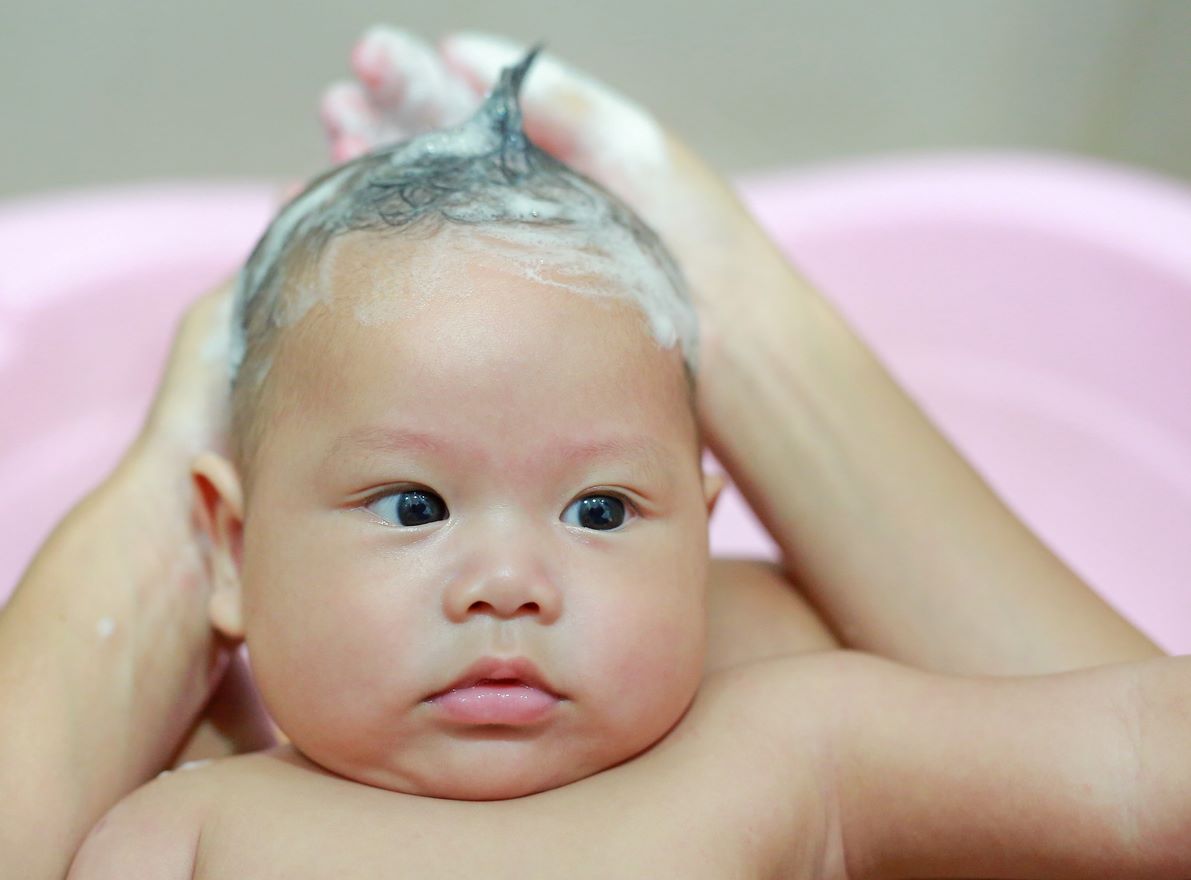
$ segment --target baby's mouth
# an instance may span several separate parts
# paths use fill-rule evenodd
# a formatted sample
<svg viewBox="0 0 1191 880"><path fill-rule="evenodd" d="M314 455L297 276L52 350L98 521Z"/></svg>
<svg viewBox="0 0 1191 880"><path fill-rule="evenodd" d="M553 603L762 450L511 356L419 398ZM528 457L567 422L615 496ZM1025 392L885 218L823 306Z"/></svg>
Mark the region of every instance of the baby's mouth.
<svg viewBox="0 0 1191 880"><path fill-rule="evenodd" d="M532 661L524 657L505 658L485 657L474 663L448 686L427 698L426 702L437 709L448 720L466 724L496 724L519 725L529 724L545 719L565 697L554 690Z"/></svg>
<svg viewBox="0 0 1191 880"><path fill-rule="evenodd" d="M555 690L531 661L524 657L506 658L485 657L474 663L461 675L445 688L431 695L427 700L432 700L449 693L463 689L484 686L522 687L540 691L557 699L564 696Z"/></svg>
<svg viewBox="0 0 1191 880"><path fill-rule="evenodd" d="M562 701L557 696L521 679L480 679L470 684L461 684L431 698L428 702L439 709L448 720L468 724L526 725L542 720Z"/></svg>

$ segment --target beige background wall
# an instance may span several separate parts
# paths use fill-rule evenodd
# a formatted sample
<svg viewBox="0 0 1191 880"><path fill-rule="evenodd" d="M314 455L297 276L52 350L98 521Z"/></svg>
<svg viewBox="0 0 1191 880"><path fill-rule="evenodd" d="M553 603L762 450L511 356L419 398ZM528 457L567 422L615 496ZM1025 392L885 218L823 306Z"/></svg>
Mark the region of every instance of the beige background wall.
<svg viewBox="0 0 1191 880"><path fill-rule="evenodd" d="M544 38L549 48L653 108L725 171L745 171L891 152L1004 147L1067 151L1117 159L1191 181L1191 3L1184 0L844 0L730 0L665 3L658 0L552 0L439 0L420 4L355 0L317 3L282 0L74 0L3 0L0 14L0 196L120 181L202 176L287 178L313 173L322 161L322 143L313 108L321 86L347 73L347 49L367 24L386 20L433 36L460 27L492 30L527 41Z"/></svg>

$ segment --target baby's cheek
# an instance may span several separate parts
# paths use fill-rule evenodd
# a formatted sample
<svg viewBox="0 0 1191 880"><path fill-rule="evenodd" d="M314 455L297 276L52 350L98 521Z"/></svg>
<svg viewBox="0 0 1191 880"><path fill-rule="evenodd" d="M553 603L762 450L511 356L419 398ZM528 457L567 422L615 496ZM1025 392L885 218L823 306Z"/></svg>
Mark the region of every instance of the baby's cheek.
<svg viewBox="0 0 1191 880"><path fill-rule="evenodd" d="M378 717L400 718L404 707L417 701L419 694L408 670L415 669L409 640L403 637L403 627L393 614L377 605L374 594L363 594L330 581L321 599L294 604L295 614L277 610L267 626L260 627L258 647L250 648L261 693L276 722L298 746L339 753L345 748L344 742L375 728Z"/></svg>
<svg viewBox="0 0 1191 880"><path fill-rule="evenodd" d="M594 652L601 656L605 682L612 690L629 691L635 695L635 701L643 706L684 706L700 679L706 638L706 618L695 602L667 602L664 595L648 597L647 601L624 603L593 636Z"/></svg>
<svg viewBox="0 0 1191 880"><path fill-rule="evenodd" d="M353 630L372 618L367 591L360 586L366 582L357 559L347 558L333 546L320 539L317 530L292 528L288 535L262 534L263 542L252 549L254 564L250 581L245 584L244 598L250 650L257 650L251 643L256 640L261 651L267 648L276 663L294 666L332 659L344 650L341 642L350 641Z"/></svg>

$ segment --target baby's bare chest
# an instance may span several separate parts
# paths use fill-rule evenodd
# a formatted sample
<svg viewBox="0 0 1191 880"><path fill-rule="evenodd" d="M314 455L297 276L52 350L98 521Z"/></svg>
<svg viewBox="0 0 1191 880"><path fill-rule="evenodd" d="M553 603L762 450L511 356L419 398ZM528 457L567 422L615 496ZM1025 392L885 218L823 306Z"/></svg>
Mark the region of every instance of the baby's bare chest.
<svg viewBox="0 0 1191 880"><path fill-rule="evenodd" d="M471 802L408 796L318 774L268 756L252 756L237 767L235 758L216 782L203 828L194 877L200 880L284 878L288 880L403 880L407 878L595 878L777 878L811 877L820 864L826 824L819 778L808 765L804 774L776 764L782 746L756 734L757 726L733 711L724 717L705 703L661 744L629 762L558 789L511 801Z"/></svg>
<svg viewBox="0 0 1191 880"><path fill-rule="evenodd" d="M511 822L490 816L437 814L396 823L379 821L375 815L351 820L333 804L327 804L325 817L286 822L286 828L237 816L205 832L194 876L198 880L230 880L276 878L288 880L395 880L456 877L518 880L623 877L723 880L727 878L767 878L776 876L750 841L747 830L728 824L678 822L671 812L639 807L624 810L622 822L611 825L574 811Z"/></svg>
<svg viewBox="0 0 1191 880"><path fill-rule="evenodd" d="M784 867L799 860L797 852L775 861L775 831L760 813L749 823L710 802L695 810L693 803L664 803L661 799L644 797L634 802L560 805L549 811L511 809L508 802L472 805L480 809L458 809L458 801L445 808L421 804L422 810L361 811L333 798L295 810L293 805L257 798L242 805L251 809L225 808L205 826L194 876L199 880L284 878L288 880L396 880L452 877L521 880L568 878L680 878L684 880L810 876Z"/></svg>

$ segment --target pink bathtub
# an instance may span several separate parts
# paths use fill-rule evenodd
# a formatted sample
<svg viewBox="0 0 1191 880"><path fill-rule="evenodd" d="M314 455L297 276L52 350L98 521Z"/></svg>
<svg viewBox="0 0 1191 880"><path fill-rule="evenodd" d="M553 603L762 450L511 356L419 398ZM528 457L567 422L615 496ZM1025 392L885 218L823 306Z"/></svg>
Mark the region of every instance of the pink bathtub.
<svg viewBox="0 0 1191 880"><path fill-rule="evenodd" d="M1170 651L1191 654L1191 189L1140 172L1066 157L994 154L893 159L751 179L741 183L748 200L782 246L835 301L904 385L1025 521L1116 607ZM140 425L177 319L188 302L237 267L269 218L275 187L271 184L182 183L108 189L0 203L0 603L5 599L35 550L61 515L111 467ZM773 557L774 548L737 495L729 491L712 524L714 551Z"/></svg>

